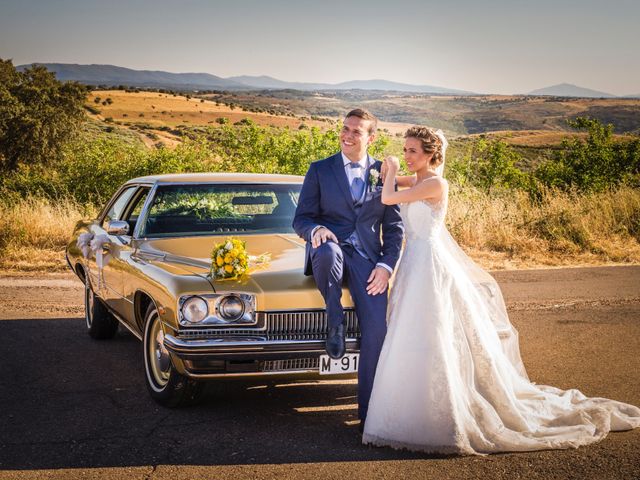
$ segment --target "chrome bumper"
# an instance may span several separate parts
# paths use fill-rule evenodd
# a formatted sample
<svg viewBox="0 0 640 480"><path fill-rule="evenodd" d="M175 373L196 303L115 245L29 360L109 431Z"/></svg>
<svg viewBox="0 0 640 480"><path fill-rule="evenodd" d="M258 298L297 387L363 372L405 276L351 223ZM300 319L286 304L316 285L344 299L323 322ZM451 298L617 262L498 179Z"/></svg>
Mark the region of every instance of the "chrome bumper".
<svg viewBox="0 0 640 480"><path fill-rule="evenodd" d="M233 337L202 339L182 339L166 333L164 340L165 347L172 352L180 357L197 356L203 356L222 359L242 357L251 358L271 358L275 359L298 358L325 353L325 342L321 340L269 340L262 337ZM359 351L359 340L354 338L346 338L346 352L355 353Z"/></svg>
<svg viewBox="0 0 640 480"><path fill-rule="evenodd" d="M324 340L270 340L263 337L235 337L196 339L183 339L167 333L164 338L164 346L177 358L184 367L184 373L194 378L239 377L253 376L260 377L275 375L289 375L293 377L310 376L319 376L318 368L320 356L326 354ZM346 338L346 353L359 353L359 338ZM337 378L332 374L329 378ZM350 373L347 377L354 377Z"/></svg>

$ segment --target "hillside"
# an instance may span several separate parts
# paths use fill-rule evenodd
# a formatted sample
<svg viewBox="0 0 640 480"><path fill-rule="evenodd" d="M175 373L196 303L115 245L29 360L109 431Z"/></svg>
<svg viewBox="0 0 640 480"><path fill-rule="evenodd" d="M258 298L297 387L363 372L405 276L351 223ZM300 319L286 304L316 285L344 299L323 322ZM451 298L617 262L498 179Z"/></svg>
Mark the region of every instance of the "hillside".
<svg viewBox="0 0 640 480"><path fill-rule="evenodd" d="M583 116L590 116L603 122L614 124L617 133L640 132L640 99L594 99L582 98L522 96L454 96L364 91L360 90L311 92L295 90L262 90L209 95L205 98L242 106L246 109L267 109L283 114L291 113L299 116L339 118L355 107L366 107L385 122L404 124L423 124L441 128L450 135L460 135L510 130L534 130L571 131L565 120Z"/></svg>
<svg viewBox="0 0 640 480"><path fill-rule="evenodd" d="M226 105L217 101L174 94L142 91L138 92L127 92L123 90L95 90L88 95L86 108L92 119L135 132L149 146L159 143L172 146L180 141L181 130L192 127L217 125L222 122L231 124L249 119L259 125L267 126L286 127L297 129L302 125L326 128L334 123L328 119L313 120L305 117L279 115L266 112L246 111L239 107Z"/></svg>
<svg viewBox="0 0 640 480"><path fill-rule="evenodd" d="M410 124L424 124L444 129L450 137L485 134L522 148L545 148L558 145L565 136L573 133L566 124L566 119L581 115L589 115L615 124L619 133L638 131L640 127L640 100L602 99L597 100L579 99L550 100L536 97L448 97L389 95L338 94L312 95L299 91L255 92L212 94L196 97L147 91L131 92L120 90L95 90L88 97L86 107L91 117L100 122L132 132L150 146L157 144L174 145L179 142L185 131L197 127L241 122L247 119L264 126L269 125L294 129L316 126L322 129L331 128L348 110L357 106L366 106L379 116L381 130L400 137Z"/></svg>

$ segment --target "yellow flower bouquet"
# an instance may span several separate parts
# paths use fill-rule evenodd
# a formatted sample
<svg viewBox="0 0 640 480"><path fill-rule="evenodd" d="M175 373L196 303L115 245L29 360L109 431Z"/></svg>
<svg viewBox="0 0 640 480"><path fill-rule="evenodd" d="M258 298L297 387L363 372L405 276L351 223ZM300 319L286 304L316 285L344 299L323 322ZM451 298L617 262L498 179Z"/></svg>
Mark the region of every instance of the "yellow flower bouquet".
<svg viewBox="0 0 640 480"><path fill-rule="evenodd" d="M237 279L248 273L250 266L254 266L266 264L270 259L268 254L263 254L259 256L249 256L246 250L246 242L236 238L230 237L225 241L214 246L211 255L212 262L211 271L212 278L219 280L224 279L230 280Z"/></svg>

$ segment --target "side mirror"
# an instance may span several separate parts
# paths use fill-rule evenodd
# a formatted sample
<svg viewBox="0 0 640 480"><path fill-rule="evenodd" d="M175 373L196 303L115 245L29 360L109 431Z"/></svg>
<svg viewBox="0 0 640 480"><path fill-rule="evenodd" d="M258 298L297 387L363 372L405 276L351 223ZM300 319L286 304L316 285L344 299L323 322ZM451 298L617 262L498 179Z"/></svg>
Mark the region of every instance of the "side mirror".
<svg viewBox="0 0 640 480"><path fill-rule="evenodd" d="M109 221L106 226L106 230L109 235L121 236L122 235L129 235L129 226L128 222L124 221L115 220L113 221Z"/></svg>

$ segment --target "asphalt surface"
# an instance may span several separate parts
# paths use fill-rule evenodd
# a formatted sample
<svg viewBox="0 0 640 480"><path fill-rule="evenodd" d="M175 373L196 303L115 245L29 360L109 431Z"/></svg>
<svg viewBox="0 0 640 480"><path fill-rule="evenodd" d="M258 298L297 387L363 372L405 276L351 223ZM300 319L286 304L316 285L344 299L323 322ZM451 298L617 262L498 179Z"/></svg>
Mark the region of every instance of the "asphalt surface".
<svg viewBox="0 0 640 480"><path fill-rule="evenodd" d="M436 457L361 445L354 421L356 417L355 381L276 383L209 383L205 400L198 406L171 410L160 407L149 398L143 380L142 347L136 338L122 330L110 341L93 341L86 333L82 317L82 291L80 283L67 274L42 277L0 277L0 478L301 478L328 479L387 478L490 479L640 478L640 430L613 433L596 445L570 450L494 455L483 457ZM513 322L519 331L523 358L532 381L564 388L577 388L591 396L602 396L640 405L640 266L500 272L495 274L503 289Z"/></svg>

